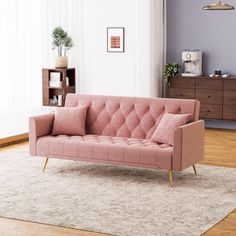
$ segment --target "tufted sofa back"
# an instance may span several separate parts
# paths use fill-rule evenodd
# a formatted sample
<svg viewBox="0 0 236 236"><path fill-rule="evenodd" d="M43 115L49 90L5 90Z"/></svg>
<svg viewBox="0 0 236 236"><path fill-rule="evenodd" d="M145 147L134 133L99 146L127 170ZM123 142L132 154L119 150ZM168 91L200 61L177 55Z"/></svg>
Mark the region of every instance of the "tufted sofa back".
<svg viewBox="0 0 236 236"><path fill-rule="evenodd" d="M132 138L149 139L155 130L165 112L173 113L175 114L188 113L192 115L192 121L199 119L199 102L195 100L169 99L165 98L149 98L127 97L106 96L92 95L87 95L67 94L65 106L70 107L85 105L89 107L88 109L86 123L86 134L93 134L109 136L114 136Z"/></svg>

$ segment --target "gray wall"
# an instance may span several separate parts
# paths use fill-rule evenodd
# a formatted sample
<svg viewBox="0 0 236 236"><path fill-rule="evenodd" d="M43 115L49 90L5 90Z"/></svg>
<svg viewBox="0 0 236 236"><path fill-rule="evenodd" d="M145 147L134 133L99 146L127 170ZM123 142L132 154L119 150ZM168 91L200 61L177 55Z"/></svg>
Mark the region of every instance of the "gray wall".
<svg viewBox="0 0 236 236"><path fill-rule="evenodd" d="M206 75L212 73L215 69L220 68L225 73L236 75L236 10L228 11L206 11L202 10L202 7L207 4L213 2L217 2L217 0L167 0L167 63L177 62L181 64L181 53L183 49L200 49L203 53L203 73ZM236 0L223 0L221 1L232 5L236 8Z"/></svg>

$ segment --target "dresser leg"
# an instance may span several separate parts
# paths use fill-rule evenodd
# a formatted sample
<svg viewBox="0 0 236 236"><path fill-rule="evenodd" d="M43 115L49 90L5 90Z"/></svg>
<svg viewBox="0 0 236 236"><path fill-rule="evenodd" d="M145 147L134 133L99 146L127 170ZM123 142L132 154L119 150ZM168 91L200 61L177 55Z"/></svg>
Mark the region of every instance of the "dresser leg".
<svg viewBox="0 0 236 236"><path fill-rule="evenodd" d="M195 174L197 174L196 168L195 165L192 165L193 169Z"/></svg>

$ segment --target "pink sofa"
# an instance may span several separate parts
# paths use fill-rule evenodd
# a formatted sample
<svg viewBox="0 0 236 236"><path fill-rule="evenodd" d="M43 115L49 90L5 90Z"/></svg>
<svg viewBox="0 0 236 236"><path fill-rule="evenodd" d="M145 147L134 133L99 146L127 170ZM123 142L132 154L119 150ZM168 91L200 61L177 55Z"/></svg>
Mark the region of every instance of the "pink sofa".
<svg viewBox="0 0 236 236"><path fill-rule="evenodd" d="M200 103L195 100L169 99L161 98L144 98L86 95L68 94L66 98L65 107L74 107L80 105L88 105L88 110L86 120L86 136L71 136L65 135L51 136L54 118L53 113L32 117L30 117L29 142L30 140L30 154L34 156L42 156L47 158L45 163L44 170L49 158L57 158L104 163L109 163L119 165L159 169L168 171L170 183L172 186L172 171L180 171L193 165L195 173L197 173L194 164L202 160L204 156L204 121L199 120L199 111ZM174 133L174 142L173 146L166 144L158 144L149 140L160 121L162 116L165 112L177 114L188 113L192 116L191 122L176 129Z"/></svg>

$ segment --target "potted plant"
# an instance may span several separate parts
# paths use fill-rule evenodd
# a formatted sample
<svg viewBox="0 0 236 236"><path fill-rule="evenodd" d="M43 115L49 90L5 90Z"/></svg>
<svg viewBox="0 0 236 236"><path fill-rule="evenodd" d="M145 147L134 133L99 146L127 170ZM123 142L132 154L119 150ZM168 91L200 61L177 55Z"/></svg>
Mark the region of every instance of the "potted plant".
<svg viewBox="0 0 236 236"><path fill-rule="evenodd" d="M175 63L169 63L171 64L166 64L164 67L164 74L163 72L165 80L168 82L169 78L173 77L179 74L180 70L180 66L181 67L179 64Z"/></svg>
<svg viewBox="0 0 236 236"><path fill-rule="evenodd" d="M58 55L56 59L56 68L67 68L68 64L67 51L71 49L74 46L72 38L69 36L68 36L67 32L62 29L62 27L58 26L54 28L52 34L53 42L52 40L53 50L56 49L57 49L57 53Z"/></svg>

